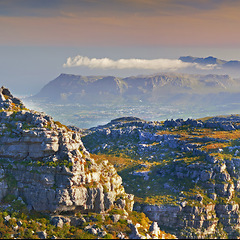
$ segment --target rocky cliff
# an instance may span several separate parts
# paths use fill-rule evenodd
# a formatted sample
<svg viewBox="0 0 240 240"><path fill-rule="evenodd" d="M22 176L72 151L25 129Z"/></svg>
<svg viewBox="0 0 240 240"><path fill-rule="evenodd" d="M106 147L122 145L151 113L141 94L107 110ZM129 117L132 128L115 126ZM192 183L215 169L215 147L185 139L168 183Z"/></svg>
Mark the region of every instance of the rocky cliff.
<svg viewBox="0 0 240 240"><path fill-rule="evenodd" d="M141 204L136 207L136 210L144 212L152 221L157 221L160 227L164 226L172 228L175 233L181 238L207 238L218 237L223 238L227 237L235 238L239 236L240 222L239 199L239 159L234 159L231 161L225 161L217 160L214 158L206 159L206 164L192 164L188 165L182 164L183 165L175 164L174 169L162 168L158 174L169 174L174 179L173 184L165 185L165 188L169 187L176 191L177 187L179 189L181 185L177 185L176 181L184 185L183 181L195 182L195 186L191 185L195 190L190 189L190 191L179 191L179 198L175 205L161 205Z"/></svg>
<svg viewBox="0 0 240 240"><path fill-rule="evenodd" d="M133 195L126 193L122 184L122 179L117 173L114 167L105 159L93 159L83 145L78 128L65 126L44 113L28 110L20 99L14 97L7 88L3 87L0 90L0 223L0 237L9 238L39 238L43 239L50 238L114 238L121 239L130 238L134 239L157 238L175 238L175 236L165 233L159 229L157 222L151 222L144 213L138 214L132 211L134 202Z"/></svg>
<svg viewBox="0 0 240 240"><path fill-rule="evenodd" d="M8 89L2 87L0 90L0 160L1 164L0 171L1 176L0 201L8 194L12 194L23 198L27 204L29 209L45 212L53 212L57 213L67 211L97 212L99 213L108 211L114 206L118 206L119 208L131 210L133 205L133 196L125 193L122 183L122 179L117 173L113 166L106 161L97 164L90 156L83 145L79 134L69 129L58 122L54 122L51 117L43 113L27 110L21 100L14 98Z"/></svg>

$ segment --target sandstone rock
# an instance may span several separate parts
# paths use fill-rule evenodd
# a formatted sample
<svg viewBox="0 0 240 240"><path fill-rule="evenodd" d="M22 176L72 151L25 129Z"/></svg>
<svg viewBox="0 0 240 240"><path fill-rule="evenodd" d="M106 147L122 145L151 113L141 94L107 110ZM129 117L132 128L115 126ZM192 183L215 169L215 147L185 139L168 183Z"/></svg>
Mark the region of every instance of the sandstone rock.
<svg viewBox="0 0 240 240"><path fill-rule="evenodd" d="M129 235L130 239L146 239L146 237L142 235L138 232L138 227L139 229L140 225L139 223L135 224L137 225L131 224L128 225L131 230L131 234Z"/></svg>
<svg viewBox="0 0 240 240"><path fill-rule="evenodd" d="M100 231L98 234L99 237L104 238L107 234L107 232L105 231Z"/></svg>
<svg viewBox="0 0 240 240"><path fill-rule="evenodd" d="M4 216L4 220L8 222L11 218L8 214L5 218Z"/></svg>
<svg viewBox="0 0 240 240"><path fill-rule="evenodd" d="M77 218L79 217L72 217L70 218L71 222L71 225L77 227L82 226L86 221L83 217Z"/></svg>
<svg viewBox="0 0 240 240"><path fill-rule="evenodd" d="M111 218L114 223L117 223L119 220L121 216L122 215L117 214L113 214L112 216L111 214Z"/></svg>
<svg viewBox="0 0 240 240"><path fill-rule="evenodd" d="M116 204L117 207L124 209L126 205L126 200L122 199L117 199Z"/></svg>
<svg viewBox="0 0 240 240"><path fill-rule="evenodd" d="M89 232L89 233L94 235L98 235L98 233L97 229L93 228L95 227L90 225L86 227L85 226L84 230Z"/></svg>
<svg viewBox="0 0 240 240"><path fill-rule="evenodd" d="M0 104L6 109L12 109L11 105L12 103L22 108L26 108L25 107L21 100L15 97L13 97L13 96L9 90L9 89L6 88L2 86L0 89Z"/></svg>
<svg viewBox="0 0 240 240"><path fill-rule="evenodd" d="M64 224L64 223L61 217L53 217L51 220L51 224L55 226L56 227L63 228Z"/></svg>
<svg viewBox="0 0 240 240"><path fill-rule="evenodd" d="M117 235L118 238L121 239L125 239L126 236L121 232L120 231Z"/></svg>

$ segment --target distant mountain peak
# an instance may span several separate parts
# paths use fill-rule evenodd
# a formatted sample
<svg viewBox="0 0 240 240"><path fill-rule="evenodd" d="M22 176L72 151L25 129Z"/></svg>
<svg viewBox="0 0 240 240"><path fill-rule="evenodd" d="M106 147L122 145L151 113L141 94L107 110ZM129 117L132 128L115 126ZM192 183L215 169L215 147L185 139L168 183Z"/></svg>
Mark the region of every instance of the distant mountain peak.
<svg viewBox="0 0 240 240"><path fill-rule="evenodd" d="M236 60L232 60L228 61L224 60L211 56L205 57L207 58L202 58L190 56L182 56L178 59L184 62L196 63L204 65L211 64L215 64L224 69L228 69L227 68L239 70L240 65L240 61Z"/></svg>
<svg viewBox="0 0 240 240"><path fill-rule="evenodd" d="M61 73L57 78L68 77L74 77L78 76L78 77L82 75L69 74L65 73Z"/></svg>

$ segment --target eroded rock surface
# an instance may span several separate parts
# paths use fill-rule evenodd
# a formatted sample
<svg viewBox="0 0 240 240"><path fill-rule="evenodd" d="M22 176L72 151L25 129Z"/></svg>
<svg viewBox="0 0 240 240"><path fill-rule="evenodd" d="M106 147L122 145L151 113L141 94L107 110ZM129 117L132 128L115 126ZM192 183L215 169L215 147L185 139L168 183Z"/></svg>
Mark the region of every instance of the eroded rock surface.
<svg viewBox="0 0 240 240"><path fill-rule="evenodd" d="M9 193L23 198L27 204L29 210L33 210L45 212L55 212L55 213L67 211L97 212L99 213L107 211L114 206L131 210L133 206L133 195L126 194L122 185L122 180L114 168L107 160L96 163L90 156L83 145L80 134L69 129L65 126L58 122L54 122L51 117L43 113L28 110L20 100L12 96L8 89L2 87L0 90L0 105L2 109L0 112L0 159L1 163L0 172L1 176L0 189L0 200ZM124 204L118 203L124 200Z"/></svg>
<svg viewBox="0 0 240 240"><path fill-rule="evenodd" d="M240 197L240 148L239 131L240 119L238 115L208 118L201 120L184 119L168 120L161 122L148 122L140 119L130 118L116 119L105 125L96 127L83 132L83 141L89 152L97 154L116 155L120 156L115 165L123 178L124 185L128 191L134 194L138 199L135 204L134 210L145 213L151 220L158 223L161 228L166 229L180 238L236 238L240 236L240 213L239 209ZM126 156L125 162L121 156ZM131 158L130 162L127 157Z"/></svg>

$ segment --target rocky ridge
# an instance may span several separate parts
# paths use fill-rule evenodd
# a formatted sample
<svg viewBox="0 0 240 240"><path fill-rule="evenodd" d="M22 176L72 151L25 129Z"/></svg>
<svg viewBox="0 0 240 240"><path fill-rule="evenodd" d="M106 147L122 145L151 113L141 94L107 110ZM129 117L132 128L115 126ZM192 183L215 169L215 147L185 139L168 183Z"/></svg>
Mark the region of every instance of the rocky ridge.
<svg viewBox="0 0 240 240"><path fill-rule="evenodd" d="M119 174L122 176L125 188L139 198L134 206L135 210L143 212L153 221L158 222L159 226L167 229L181 238L231 237L235 238L239 236L240 222L240 216L239 205L240 201L239 186L240 181L239 134L239 115L224 116L200 120L189 119L185 121L181 119L159 122L150 122L133 118L123 118L117 121L113 120L108 124L87 130L82 140L89 151L98 155L104 154L108 156L120 156L121 165L115 159L115 165L119 170ZM124 165L122 159L124 155L126 159ZM93 142L93 138L98 140ZM132 160L128 160L129 156Z"/></svg>
<svg viewBox="0 0 240 240"><path fill-rule="evenodd" d="M15 111L14 104L22 103L12 96L6 88L1 88L2 104L4 107L0 114L1 127L0 152L2 166L1 171L1 175L3 179L7 175L12 176L16 181L16 186L12 189L8 189L6 181L2 181L1 195L2 199L8 190L27 200L28 207L37 211L56 212L80 210L85 211L103 212L109 210L121 195L122 199L122 206L131 210L131 206L133 201L133 197L126 194L121 184L122 182L121 177L117 175L116 171L107 161L97 164L90 156L83 145L79 134L69 130L58 122L54 122L52 118L42 113L37 113L34 111L25 110L23 104L18 105L21 110Z"/></svg>

